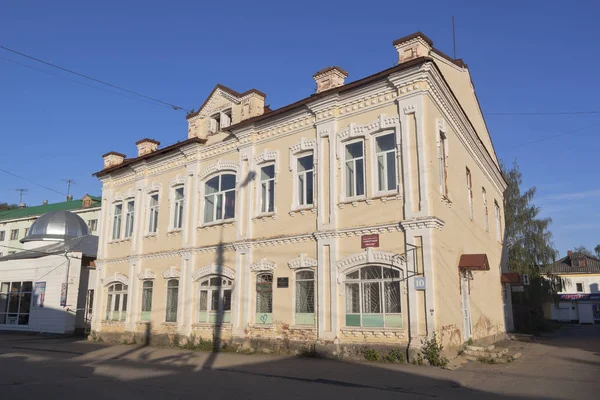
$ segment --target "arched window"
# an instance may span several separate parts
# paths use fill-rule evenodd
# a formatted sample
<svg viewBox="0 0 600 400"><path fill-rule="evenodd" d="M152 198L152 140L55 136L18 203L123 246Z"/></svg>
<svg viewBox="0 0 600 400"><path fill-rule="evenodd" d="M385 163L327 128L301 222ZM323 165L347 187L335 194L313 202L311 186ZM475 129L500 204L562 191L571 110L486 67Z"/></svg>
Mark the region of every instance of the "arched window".
<svg viewBox="0 0 600 400"><path fill-rule="evenodd" d="M166 313L166 317L165 322L177 322L178 297L178 287L179 281L176 279L172 279L167 282L167 296Z"/></svg>
<svg viewBox="0 0 600 400"><path fill-rule="evenodd" d="M313 271L300 271L296 273L295 288L296 288L295 307L295 321L296 325L314 325L315 321L314 307L315 309L314 290L315 284Z"/></svg>
<svg viewBox="0 0 600 400"><path fill-rule="evenodd" d="M401 274L399 270L380 266L365 266L346 275L346 326L353 327L402 327L401 302L401 293L400 288Z"/></svg>
<svg viewBox="0 0 600 400"><path fill-rule="evenodd" d="M142 300L141 321L150 321L151 319L152 304L153 286L153 281L149 280L143 281L142 294Z"/></svg>
<svg viewBox="0 0 600 400"><path fill-rule="evenodd" d="M114 283L108 286L107 292L106 315L106 320L113 321L124 321L126 317L128 294L127 295L128 286L121 283Z"/></svg>
<svg viewBox="0 0 600 400"><path fill-rule="evenodd" d="M256 324L271 324L272 320L273 284L273 275L269 273L259 274L256 279Z"/></svg>
<svg viewBox="0 0 600 400"><path fill-rule="evenodd" d="M212 178L205 183L204 200L204 222L207 223L235 218L235 194L236 176L233 174L222 174Z"/></svg>
<svg viewBox="0 0 600 400"><path fill-rule="evenodd" d="M200 281L199 304L198 321L202 323L231 323L231 304L233 283L230 279L220 276L210 276Z"/></svg>

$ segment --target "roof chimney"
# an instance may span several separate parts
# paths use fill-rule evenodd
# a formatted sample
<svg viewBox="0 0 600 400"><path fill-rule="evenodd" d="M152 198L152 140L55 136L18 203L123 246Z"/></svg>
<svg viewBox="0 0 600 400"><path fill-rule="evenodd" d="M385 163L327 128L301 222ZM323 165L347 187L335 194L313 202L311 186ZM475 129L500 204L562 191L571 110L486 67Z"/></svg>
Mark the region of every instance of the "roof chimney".
<svg viewBox="0 0 600 400"><path fill-rule="evenodd" d="M104 161L104 169L114 166L122 164L126 156L125 154L120 153L112 151L103 155L102 157Z"/></svg>
<svg viewBox="0 0 600 400"><path fill-rule="evenodd" d="M138 149L138 157L151 153L157 150L159 145L161 143L157 141L152 139L146 138L144 138L135 143Z"/></svg>
<svg viewBox="0 0 600 400"><path fill-rule="evenodd" d="M19 208L25 208L26 206L26 204L22 202L22 203L19 204Z"/></svg>
<svg viewBox="0 0 600 400"><path fill-rule="evenodd" d="M313 77L317 85L316 92L320 93L326 90L330 89L344 85L344 80L348 77L348 73L340 67L330 66L319 71L313 75Z"/></svg>
<svg viewBox="0 0 600 400"><path fill-rule="evenodd" d="M68 201L72 201L73 197L72 195L67 195L66 200Z"/></svg>
<svg viewBox="0 0 600 400"><path fill-rule="evenodd" d="M398 53L398 63L400 64L416 58L427 56L433 47L433 41L426 36L421 32L417 32L396 40L392 42Z"/></svg>
<svg viewBox="0 0 600 400"><path fill-rule="evenodd" d="M47 205L48 204L48 200L43 200L42 205Z"/></svg>

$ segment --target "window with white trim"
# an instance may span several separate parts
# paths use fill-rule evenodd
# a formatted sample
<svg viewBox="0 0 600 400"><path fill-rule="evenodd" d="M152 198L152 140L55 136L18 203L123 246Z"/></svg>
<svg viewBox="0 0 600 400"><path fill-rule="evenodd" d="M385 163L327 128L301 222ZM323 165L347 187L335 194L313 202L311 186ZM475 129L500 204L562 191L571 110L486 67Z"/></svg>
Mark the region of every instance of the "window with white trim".
<svg viewBox="0 0 600 400"><path fill-rule="evenodd" d="M577 283L576 284L576 291L579 293L583 293L584 291L583 287L583 283L579 282Z"/></svg>
<svg viewBox="0 0 600 400"><path fill-rule="evenodd" d="M314 159L313 154L306 155L297 157L297 167L296 165L297 180L298 206L308 206L314 204Z"/></svg>
<svg viewBox="0 0 600 400"><path fill-rule="evenodd" d="M159 203L159 192L154 192L149 195L148 221L148 233L152 234L157 232L158 225Z"/></svg>
<svg viewBox="0 0 600 400"><path fill-rule="evenodd" d="M153 290L153 280L144 280L142 286L142 297L141 320L144 321L150 321L151 319L152 304Z"/></svg>
<svg viewBox="0 0 600 400"><path fill-rule="evenodd" d="M314 272L309 270L305 270L296 272L295 277L295 325L315 325L315 287Z"/></svg>
<svg viewBox="0 0 600 400"><path fill-rule="evenodd" d="M33 286L31 281L17 282L0 282L0 325L28 325L31 305L32 301L32 288Z"/></svg>
<svg viewBox="0 0 600 400"><path fill-rule="evenodd" d="M496 227L497 239L500 243L502 241L501 222L501 217L500 208L498 203L495 199L494 204L495 211Z"/></svg>
<svg viewBox="0 0 600 400"><path fill-rule="evenodd" d="M273 275L270 273L265 273L257 275L256 280L256 324L272 324L272 315L273 293Z"/></svg>
<svg viewBox="0 0 600 400"><path fill-rule="evenodd" d="M439 131L438 152L438 160L440 183L440 188L442 196L448 197L447 176L447 164L446 160L447 154L446 155L447 149L447 139L446 135L443 131Z"/></svg>
<svg viewBox="0 0 600 400"><path fill-rule="evenodd" d="M375 137L375 143L377 179L377 188L378 192L385 192L396 191L398 186L396 162L396 141L395 132Z"/></svg>
<svg viewBox="0 0 600 400"><path fill-rule="evenodd" d="M12 229L10 235L10 240L17 240L18 238L19 233L19 229Z"/></svg>
<svg viewBox="0 0 600 400"><path fill-rule="evenodd" d="M173 202L172 225L172 229L181 229L183 224L183 220L184 206L185 196L184 187L183 185L177 186L173 188Z"/></svg>
<svg viewBox="0 0 600 400"><path fill-rule="evenodd" d="M198 322L216 324L231 322L231 304L233 284L232 280L222 276L209 276L201 280L199 286L200 290L199 295Z"/></svg>
<svg viewBox="0 0 600 400"><path fill-rule="evenodd" d="M106 311L105 316L105 320L110 321L125 321L127 311L128 289L127 285L120 283L113 283L108 286L107 291Z"/></svg>
<svg viewBox="0 0 600 400"><path fill-rule="evenodd" d="M177 322L178 298L179 280L175 279L170 279L167 283L167 296L166 311L166 315L165 322Z"/></svg>
<svg viewBox="0 0 600 400"><path fill-rule="evenodd" d="M212 177L205 183L204 198L204 222L207 223L232 219L235 217L236 185L236 175L226 173Z"/></svg>
<svg viewBox="0 0 600 400"><path fill-rule="evenodd" d="M115 240L119 239L121 235L121 225L123 208L123 204L122 203L121 203L114 204L113 220L113 224L112 239Z"/></svg>
<svg viewBox="0 0 600 400"><path fill-rule="evenodd" d="M275 166L276 165L272 164L261 167L260 178L261 207L260 210L261 213L269 213L274 212L275 207Z"/></svg>
<svg viewBox="0 0 600 400"><path fill-rule="evenodd" d="M351 143L345 145L345 193L347 198L350 198L358 196L362 196L365 194L364 159L364 148L363 141L362 140Z"/></svg>
<svg viewBox="0 0 600 400"><path fill-rule="evenodd" d="M484 227L486 232L489 232L489 227L488 210L487 195L486 191L484 187L482 187L482 196L484 211Z"/></svg>
<svg viewBox="0 0 600 400"><path fill-rule="evenodd" d="M4 241L5 239L5 233L7 233L3 230L4 231L0 231L0 241Z"/></svg>
<svg viewBox="0 0 600 400"><path fill-rule="evenodd" d="M125 227L124 237L127 238L131 237L133 233L134 226L135 208L135 202L134 200L126 201Z"/></svg>
<svg viewBox="0 0 600 400"><path fill-rule="evenodd" d="M467 193L468 197L469 217L472 221L473 219L473 200L472 183L472 179L470 170L466 167L466 175Z"/></svg>
<svg viewBox="0 0 600 400"><path fill-rule="evenodd" d="M91 233L97 231L97 227L98 221L97 219L89 219L87 223L89 232Z"/></svg>
<svg viewBox="0 0 600 400"><path fill-rule="evenodd" d="M400 283L402 275L400 271L396 269L373 265L375 266L366 266L347 274L345 278L346 308L346 327L402 327L401 300L401 288Z"/></svg>

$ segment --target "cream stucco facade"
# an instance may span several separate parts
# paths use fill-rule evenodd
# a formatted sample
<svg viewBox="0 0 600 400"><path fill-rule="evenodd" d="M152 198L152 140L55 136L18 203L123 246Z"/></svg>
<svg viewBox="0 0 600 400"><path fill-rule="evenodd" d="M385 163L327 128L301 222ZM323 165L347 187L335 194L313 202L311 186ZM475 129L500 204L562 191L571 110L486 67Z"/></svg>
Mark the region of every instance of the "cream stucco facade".
<svg viewBox="0 0 600 400"><path fill-rule="evenodd" d="M438 52L422 33L393 42L398 52L398 66L345 85L346 71L330 67L315 74L317 94L273 112L263 106L266 95L256 90L240 93L218 85L197 113L188 114L189 140L161 149L151 140L138 142L138 157L132 159L114 151L105 155L105 168L96 174L102 182L102 208L97 266L99 275L93 325L94 334L111 339L144 335L212 338L216 333L224 339L245 340L287 339L291 341L329 343L335 346L369 343L404 345L436 332L448 348L457 347L468 339L495 339L505 334L500 275L503 191L506 187L465 65ZM459 265L463 255L482 255L483 265ZM364 235L378 235L377 247L361 247Z"/></svg>

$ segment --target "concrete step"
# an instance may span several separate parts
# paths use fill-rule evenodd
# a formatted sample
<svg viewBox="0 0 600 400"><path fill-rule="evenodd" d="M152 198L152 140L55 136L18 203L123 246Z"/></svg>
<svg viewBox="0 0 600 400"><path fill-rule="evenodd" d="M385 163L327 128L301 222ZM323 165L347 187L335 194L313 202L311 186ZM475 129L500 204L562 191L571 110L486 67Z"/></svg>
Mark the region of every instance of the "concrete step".
<svg viewBox="0 0 600 400"><path fill-rule="evenodd" d="M463 352L468 356L476 357L491 358L499 358L504 356L507 354L508 350L507 348L501 349L495 349L491 351L478 351L472 350L467 347L467 348L468 349Z"/></svg>
<svg viewBox="0 0 600 400"><path fill-rule="evenodd" d="M494 349L495 347L495 345L491 344L493 345L482 346L484 345L467 345L466 348L468 350L475 351L479 351L481 352L486 351L490 351Z"/></svg>
<svg viewBox="0 0 600 400"><path fill-rule="evenodd" d="M501 356L495 357L487 355L483 355L486 353L481 352L481 354L475 355L466 354L464 357L468 360L473 361L489 364L503 364L511 362L521 357L521 352L503 352Z"/></svg>

